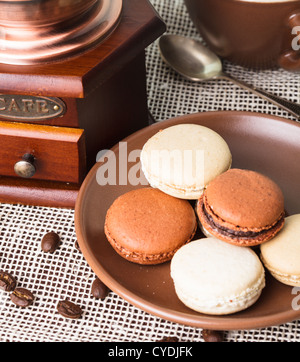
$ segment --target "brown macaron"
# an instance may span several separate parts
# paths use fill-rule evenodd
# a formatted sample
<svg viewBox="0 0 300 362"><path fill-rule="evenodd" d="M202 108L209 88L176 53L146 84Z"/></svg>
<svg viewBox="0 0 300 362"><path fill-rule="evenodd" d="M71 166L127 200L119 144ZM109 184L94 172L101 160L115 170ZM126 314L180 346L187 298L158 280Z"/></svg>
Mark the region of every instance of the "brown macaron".
<svg viewBox="0 0 300 362"><path fill-rule="evenodd" d="M284 197L282 192L278 185L269 178L257 172L248 170L236 169L232 169L222 174L216 178L210 183L202 196L198 201L197 206L197 213L203 232L235 245L246 246L253 246L258 245L274 237L282 228L284 224Z"/></svg>
<svg viewBox="0 0 300 362"><path fill-rule="evenodd" d="M104 229L107 239L118 254L129 261L140 264L159 264L170 260L177 250L192 239L197 229L197 220L193 208L188 201L172 197L157 189L147 187L131 191L117 198L113 203L107 212Z"/></svg>

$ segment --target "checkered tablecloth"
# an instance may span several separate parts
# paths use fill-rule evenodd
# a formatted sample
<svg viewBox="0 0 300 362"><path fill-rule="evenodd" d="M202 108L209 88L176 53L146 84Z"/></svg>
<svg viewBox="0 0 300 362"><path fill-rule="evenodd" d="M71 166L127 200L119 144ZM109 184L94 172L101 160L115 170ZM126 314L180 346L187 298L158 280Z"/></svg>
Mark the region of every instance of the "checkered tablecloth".
<svg viewBox="0 0 300 362"><path fill-rule="evenodd" d="M175 336L182 342L202 341L201 329L173 323L147 313L131 305L113 292L104 300L95 299L91 294L91 284L96 276L75 246L74 210L16 205L0 204L0 269L10 272L17 278L18 285L30 289L36 296L35 302L30 308L22 309L13 305L7 293L0 293L0 341L30 341L91 342L95 341L108 342L120 342L157 341L169 336ZM293 119L288 113L225 80L209 81L200 84L187 81L166 66L161 60L156 41L146 51L146 56L149 110L157 122L185 114L205 111L232 110L261 112ZM225 62L224 66L228 73L255 86L300 103L300 75L280 70L252 71ZM297 320L287 324L254 330L225 331L224 340L245 342L260 341L300 341L300 325ZM201 40L200 36L192 24L182 0L150 0L166 23L168 33L185 35ZM57 301L67 298L83 308L83 316L77 320L65 319L56 312ZM41 237L48 231L57 231L61 238L61 244L54 254L44 254L40 248Z"/></svg>

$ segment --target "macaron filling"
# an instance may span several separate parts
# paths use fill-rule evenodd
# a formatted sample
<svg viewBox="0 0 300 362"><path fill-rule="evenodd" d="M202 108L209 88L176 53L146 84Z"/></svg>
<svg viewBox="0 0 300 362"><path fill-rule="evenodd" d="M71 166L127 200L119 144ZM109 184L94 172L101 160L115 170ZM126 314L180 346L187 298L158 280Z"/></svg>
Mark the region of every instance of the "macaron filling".
<svg viewBox="0 0 300 362"><path fill-rule="evenodd" d="M204 228L210 233L215 236L221 235L226 238L235 240L237 241L242 240L246 240L251 242L251 239L254 243L257 241L261 242L269 239L280 231L284 224L284 211L280 216L273 224L260 228L248 228L232 225L231 229L228 227L229 223L223 220L217 215L213 211L209 206L206 199L205 195L202 195L198 201L197 206L197 213L199 217L201 223Z"/></svg>

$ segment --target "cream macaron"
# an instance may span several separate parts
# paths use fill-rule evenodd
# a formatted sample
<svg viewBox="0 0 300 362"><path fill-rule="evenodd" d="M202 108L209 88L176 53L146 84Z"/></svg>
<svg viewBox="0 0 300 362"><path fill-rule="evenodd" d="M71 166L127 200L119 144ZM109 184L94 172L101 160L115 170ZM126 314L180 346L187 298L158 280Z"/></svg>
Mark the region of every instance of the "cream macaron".
<svg viewBox="0 0 300 362"><path fill-rule="evenodd" d="M182 247L176 252L171 261L171 276L173 280L176 293L178 297L187 307L201 313L215 315L223 315L235 313L251 306L258 300L265 285L265 275L264 268L259 258L251 248L245 248L227 243L215 238L211 237L196 240L189 243Z"/></svg>
<svg viewBox="0 0 300 362"><path fill-rule="evenodd" d="M274 238L260 246L261 255L261 259L263 263L273 276L275 278L282 283L292 286L300 286L300 214L295 214L285 218L285 224L283 228Z"/></svg>
<svg viewBox="0 0 300 362"><path fill-rule="evenodd" d="M232 156L228 145L224 139L216 132L206 127L195 124L179 124L162 130L153 136L145 143L141 152L141 163L144 174L150 185L170 195L178 198L194 200L199 198L210 181L220 174L230 169L232 161Z"/></svg>

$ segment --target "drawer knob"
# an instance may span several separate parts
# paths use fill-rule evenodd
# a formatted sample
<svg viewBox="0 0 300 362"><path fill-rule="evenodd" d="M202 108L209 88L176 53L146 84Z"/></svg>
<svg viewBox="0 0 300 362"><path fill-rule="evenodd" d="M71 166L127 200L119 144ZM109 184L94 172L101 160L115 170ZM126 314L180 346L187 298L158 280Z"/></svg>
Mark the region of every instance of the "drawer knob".
<svg viewBox="0 0 300 362"><path fill-rule="evenodd" d="M14 165L14 170L17 175L24 178L30 178L35 174L36 170L36 168L34 164L34 156L30 154L25 154L20 161L16 162L15 167Z"/></svg>

